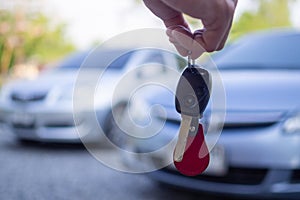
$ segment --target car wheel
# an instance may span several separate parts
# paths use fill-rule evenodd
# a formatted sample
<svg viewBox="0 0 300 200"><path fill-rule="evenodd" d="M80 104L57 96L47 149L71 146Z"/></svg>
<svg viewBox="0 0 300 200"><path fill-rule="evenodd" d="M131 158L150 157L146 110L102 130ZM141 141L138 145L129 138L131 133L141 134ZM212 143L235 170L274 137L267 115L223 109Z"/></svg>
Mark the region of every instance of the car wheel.
<svg viewBox="0 0 300 200"><path fill-rule="evenodd" d="M41 143L39 141L29 140L30 139L17 138L17 140L18 144L26 146L29 145L36 145Z"/></svg>
<svg viewBox="0 0 300 200"><path fill-rule="evenodd" d="M118 126L123 123L125 119L126 121L127 104L125 103L121 103L112 108L112 109L109 113L105 121L105 134L108 139L115 145L120 148L125 149L127 149L128 145L127 145L129 140L130 140L129 136Z"/></svg>

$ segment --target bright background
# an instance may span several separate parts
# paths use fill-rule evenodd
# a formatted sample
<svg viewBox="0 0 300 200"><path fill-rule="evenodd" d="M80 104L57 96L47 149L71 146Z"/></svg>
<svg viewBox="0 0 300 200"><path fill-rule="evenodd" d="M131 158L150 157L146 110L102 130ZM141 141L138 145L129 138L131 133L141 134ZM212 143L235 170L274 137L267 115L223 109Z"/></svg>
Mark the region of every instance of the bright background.
<svg viewBox="0 0 300 200"><path fill-rule="evenodd" d="M45 5L47 12L58 20L65 21L68 25L67 33L78 47L85 48L92 43L96 41L102 41L107 39L122 32L140 28L158 27L163 28L163 24L141 3L140 4L133 0L78 0L74 1L70 0L46 0ZM237 8L236 19L246 10L254 10L258 8L254 0L240 0ZM291 7L291 17L294 26L300 27L300 1L298 0Z"/></svg>
<svg viewBox="0 0 300 200"><path fill-rule="evenodd" d="M163 23L148 10L140 0L74 0L0 0L0 84L8 74L19 74L23 75L29 71L30 66L38 71L49 63L54 62L62 58L71 52L82 49L88 49L123 32L144 28L164 28ZM253 31L262 30L267 30L273 28L300 28L300 0L240 0L237 8L233 27L229 39L229 43L241 36ZM194 29L201 28L200 20L189 18L188 19Z"/></svg>

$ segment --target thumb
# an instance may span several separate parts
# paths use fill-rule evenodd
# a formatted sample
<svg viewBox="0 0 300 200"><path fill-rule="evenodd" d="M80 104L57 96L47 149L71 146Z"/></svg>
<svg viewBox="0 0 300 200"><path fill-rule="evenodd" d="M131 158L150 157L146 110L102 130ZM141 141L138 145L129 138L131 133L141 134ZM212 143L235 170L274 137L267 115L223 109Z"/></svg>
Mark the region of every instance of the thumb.
<svg viewBox="0 0 300 200"><path fill-rule="evenodd" d="M179 53L184 57L189 55L190 50L189 46L190 47L193 42L193 35L191 31L187 28L183 26L171 26L173 27L169 27L167 31L167 35L169 36L170 40L174 45Z"/></svg>

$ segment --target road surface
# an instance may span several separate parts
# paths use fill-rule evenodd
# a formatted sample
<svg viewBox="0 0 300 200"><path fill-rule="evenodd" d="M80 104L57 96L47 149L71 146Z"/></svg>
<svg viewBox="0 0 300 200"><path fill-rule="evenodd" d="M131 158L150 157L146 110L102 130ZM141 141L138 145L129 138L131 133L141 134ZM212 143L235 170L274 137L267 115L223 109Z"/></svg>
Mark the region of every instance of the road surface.
<svg viewBox="0 0 300 200"><path fill-rule="evenodd" d="M207 196L203 194L164 187L151 180L145 175L130 174L117 171L109 168L103 165L91 156L82 145L65 145L37 143L21 143L17 141L12 134L8 132L0 131L0 199L19 200L57 200L61 199L68 200L99 200L107 199L112 200L116 199L129 200L151 199L155 200L166 199L178 200L189 199L221 199L218 197Z"/></svg>

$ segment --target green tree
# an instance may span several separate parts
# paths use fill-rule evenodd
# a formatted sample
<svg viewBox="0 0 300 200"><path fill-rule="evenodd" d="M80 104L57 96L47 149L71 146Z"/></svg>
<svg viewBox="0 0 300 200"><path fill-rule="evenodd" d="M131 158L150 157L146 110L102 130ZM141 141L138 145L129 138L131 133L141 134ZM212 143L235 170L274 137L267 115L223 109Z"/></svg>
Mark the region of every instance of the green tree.
<svg viewBox="0 0 300 200"><path fill-rule="evenodd" d="M16 10L0 10L0 74L5 76L12 67L16 64L24 63L33 58L41 63L45 63L59 58L63 56L67 53L75 49L74 45L68 40L66 38L64 34L66 26L64 24L52 25L50 19L41 13L37 12L31 12L20 9Z"/></svg>
<svg viewBox="0 0 300 200"><path fill-rule="evenodd" d="M289 4L293 2L293 0L256 0L252 2L258 4L258 9L253 12L248 11L243 13L238 20L234 23L232 28L230 37L232 40L237 38L243 35L253 31L270 29L271 28L275 28L290 27L292 24L290 19L290 15Z"/></svg>

